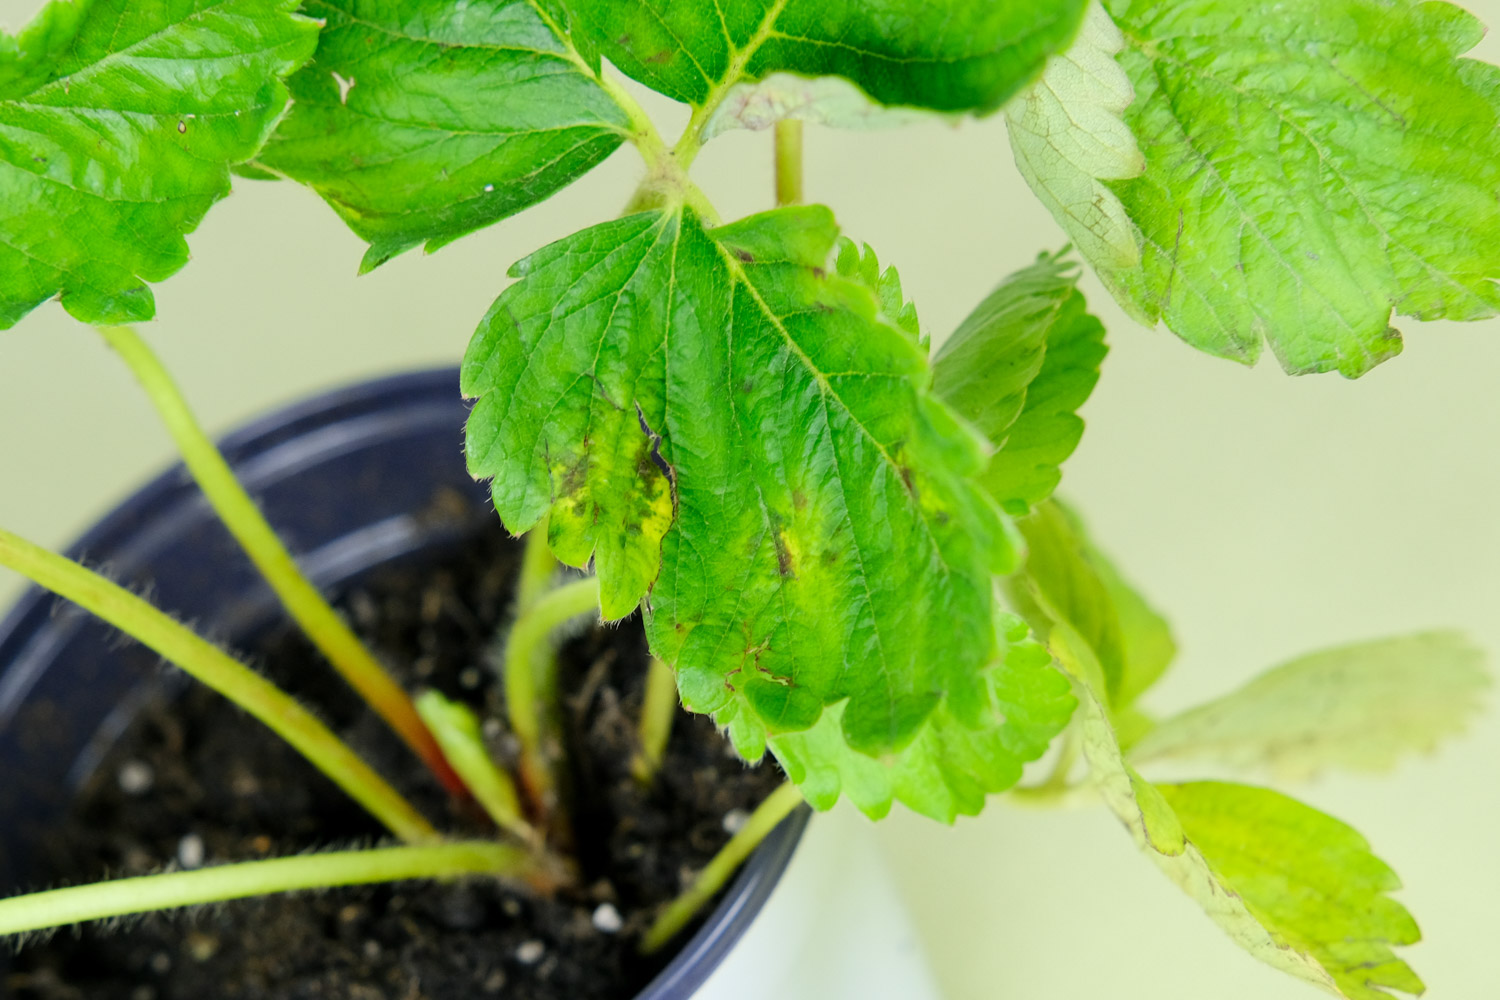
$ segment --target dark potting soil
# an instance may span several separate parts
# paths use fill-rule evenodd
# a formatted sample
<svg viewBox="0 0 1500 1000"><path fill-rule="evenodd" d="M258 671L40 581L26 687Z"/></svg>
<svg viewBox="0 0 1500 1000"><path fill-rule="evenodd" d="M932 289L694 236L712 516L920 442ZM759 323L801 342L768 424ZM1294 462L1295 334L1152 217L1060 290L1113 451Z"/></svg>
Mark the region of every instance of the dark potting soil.
<svg viewBox="0 0 1500 1000"><path fill-rule="evenodd" d="M120 928L64 932L24 947L11 963L4 991L13 1000L537 1000L624 1000L635 995L667 961L637 957L634 945L654 914L728 840L728 830L782 779L772 764L746 769L706 718L679 715L662 772L647 796L629 774L647 658L641 624L634 618L618 626L585 628L562 648L559 676L573 769L575 853L584 871L581 887L544 900L487 880L347 888L233 903L181 913L133 918ZM45 847L39 886L378 843L385 832L299 756L224 700L199 686L165 685L180 693L154 695L102 765L67 823ZM410 689L433 687L476 708L497 757L513 756L494 668L497 630L506 623L520 547L497 526L438 562L382 568L339 599L352 622ZM303 699L445 830L489 835L473 807L455 809L432 781L298 635L287 630L258 643L252 662Z"/></svg>

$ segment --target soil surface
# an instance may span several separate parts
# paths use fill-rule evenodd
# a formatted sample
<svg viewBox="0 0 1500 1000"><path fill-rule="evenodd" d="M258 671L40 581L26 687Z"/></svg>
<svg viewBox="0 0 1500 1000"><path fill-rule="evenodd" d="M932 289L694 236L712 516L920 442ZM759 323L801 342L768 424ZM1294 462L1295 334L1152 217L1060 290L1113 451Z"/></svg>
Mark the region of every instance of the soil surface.
<svg viewBox="0 0 1500 1000"><path fill-rule="evenodd" d="M265 899L131 920L122 928L64 932L26 947L12 960L1 993L15 1000L536 1000L627 1000L647 984L667 959L640 959L633 945L653 915L728 838L729 832L782 778L772 764L746 769L706 718L679 715L665 764L652 792L644 796L629 774L646 663L645 641L638 619L618 626L584 628L562 648L559 676L573 772L575 853L585 872L581 888L544 900L487 880L351 888ZM383 842L385 832L291 750L221 698L201 687L167 683L128 730L81 797L69 824L47 845L41 886ZM339 598L351 621L411 689L434 687L475 707L498 758L513 756L494 668L521 549L497 527L438 562L382 568ZM490 835L480 815L451 805L431 779L296 633L284 632L255 643L251 661L302 698L447 831Z"/></svg>

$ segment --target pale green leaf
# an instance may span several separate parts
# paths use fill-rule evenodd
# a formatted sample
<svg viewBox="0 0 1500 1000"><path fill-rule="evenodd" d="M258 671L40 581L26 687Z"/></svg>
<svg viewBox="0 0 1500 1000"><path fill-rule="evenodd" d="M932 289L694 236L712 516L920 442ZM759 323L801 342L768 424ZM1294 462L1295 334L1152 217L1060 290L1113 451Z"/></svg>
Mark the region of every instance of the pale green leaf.
<svg viewBox="0 0 1500 1000"><path fill-rule="evenodd" d="M1057 501L1045 501L1029 516L1017 522L1028 548L1022 572L1007 582L1014 602L1041 636L1048 637L1052 629L1062 624L1076 632L1094 654L1089 662L1096 664L1100 673L1090 679L1109 700L1118 697L1125 670L1125 648L1119 613L1094 560L1080 523Z"/></svg>
<svg viewBox="0 0 1500 1000"><path fill-rule="evenodd" d="M1461 57L1484 33L1474 17L1447 3L1406 0L1332 0L1290 8L1276 0L1110 0L1107 5L1128 44L1120 56L1137 94L1126 118L1147 157L1144 176L1110 184L1143 237L1139 267L1093 261L1120 301L1149 323L1159 320L1186 341L1213 354L1253 363L1266 341L1287 372L1332 371L1355 377L1401 350L1400 334L1390 326L1392 313L1423 319L1484 319L1500 308L1500 69Z"/></svg>
<svg viewBox="0 0 1500 1000"><path fill-rule="evenodd" d="M976 726L960 722L945 704L937 708L918 737L899 752L875 758L849 748L839 729L843 705L830 706L810 731L771 737L769 745L789 776L815 808L830 809L842 793L874 820L886 815L894 799L931 818L951 823L957 815L978 815L988 795L1009 789L1020 778L1023 764L1038 759L1069 720L1076 703L1065 678L1053 668L1047 652L1029 637L1024 622L1003 613L998 624L1002 634L1001 653L983 675L984 703Z"/></svg>
<svg viewBox="0 0 1500 1000"><path fill-rule="evenodd" d="M1162 722L1131 750L1136 762L1177 758L1207 758L1237 767L1267 769L1283 779L1302 779L1331 768L1358 771L1386 771L1407 754L1432 750L1440 741L1460 732L1481 707L1481 696L1489 684L1482 653L1460 634L1435 632L1343 646L1301 657L1261 675L1237 691Z"/></svg>
<svg viewBox="0 0 1500 1000"><path fill-rule="evenodd" d="M1143 852L1246 952L1271 966L1349 1000L1387 1000L1382 987L1417 994L1424 990L1418 977L1390 948L1415 942L1420 935L1409 913L1384 894L1400 886L1389 869L1369 852L1368 844L1348 826L1278 793L1253 787L1213 783L1155 786L1141 777L1125 760L1100 691L1087 679L1100 673L1088 643L1065 624L1054 628L1051 649L1072 679L1079 698L1083 749L1092 777L1107 805L1127 828Z"/></svg>
<svg viewBox="0 0 1500 1000"><path fill-rule="evenodd" d="M315 59L290 81L296 104L259 159L261 165L313 187L370 246L362 269L368 270L423 241L431 251L541 201L591 169L622 144L629 120L574 48L561 13L527 0L306 0L304 10L326 22Z"/></svg>
<svg viewBox="0 0 1500 1000"><path fill-rule="evenodd" d="M16 38L0 32L0 330L55 295L77 320L112 325L152 318L156 308L148 284L171 276L189 260L185 234L193 231L213 204L230 192L230 166L253 157L286 107L287 91L281 79L308 58L316 42L316 24L294 15L296 0L82 0L49 3Z"/></svg>
<svg viewBox="0 0 1500 1000"><path fill-rule="evenodd" d="M686 706L714 714L746 756L760 756L767 736L810 729L828 706L844 702L839 729L851 747L874 755L900 750L918 738L931 714L943 706L965 725L977 725L986 704L984 671L994 658L992 573L1013 567L1014 556L1000 515L970 478L983 467L983 442L929 394L927 360L915 334L883 319L881 285L838 273L832 257L838 230L826 208L781 209L708 231L690 211L641 213L582 231L527 258L476 334L464 366L464 392L479 397L468 426L471 471L492 479L496 509L512 531L524 531L549 510L549 538L560 559L577 566L593 558L606 617L627 615L644 597L653 651L675 667Z"/></svg>
<svg viewBox="0 0 1500 1000"><path fill-rule="evenodd" d="M1076 513L1067 509L1075 530L1083 537L1086 555L1114 607L1120 627L1122 651L1122 673L1118 691L1112 703L1119 729L1129 717L1133 731L1128 742L1150 725L1138 712L1131 715L1127 711L1166 671L1175 658L1177 649L1169 624L1125 577L1089 537Z"/></svg>
<svg viewBox="0 0 1500 1000"><path fill-rule="evenodd" d="M1146 162L1123 115L1135 95L1129 79L1114 58L1124 45L1121 35L1098 0L1090 0L1079 35L1068 50L1048 59L1042 76L1006 103L1005 112L1013 153L1023 177L1087 259L1100 268L1131 269L1140 263L1138 236L1122 203L1103 181L1129 179L1142 173Z"/></svg>
<svg viewBox="0 0 1500 1000"><path fill-rule="evenodd" d="M512 778L495 760L486 744L478 716L468 705L449 699L439 691L429 689L412 702L418 714L439 745L445 759L462 780L464 786L487 813L501 828L526 835L528 831L518 793Z"/></svg>
<svg viewBox="0 0 1500 1000"><path fill-rule="evenodd" d="M1157 786L1188 839L1202 852L1218 881L1241 897L1248 910L1286 946L1313 959L1333 978L1337 994L1356 1000L1386 1000L1389 990L1418 995L1425 991L1422 982L1391 948L1420 941L1420 932L1410 912L1386 894L1402 887L1395 873L1371 852L1368 842L1350 826L1282 794L1263 788L1219 782L1195 782Z"/></svg>
<svg viewBox="0 0 1500 1000"><path fill-rule="evenodd" d="M942 111L993 110L1038 73L1046 56L1068 45L1078 30L1086 0L1014 0L995 4L948 0L762 0L726 3L721 0L568 0L578 22L592 37L601 52L625 74L675 99L700 106L717 105L733 85L785 72L846 78L880 104L913 106Z"/></svg>
<svg viewBox="0 0 1500 1000"><path fill-rule="evenodd" d="M934 392L998 446L981 481L1006 511L1019 516L1051 495L1061 479L1060 466L1075 450L1085 426L1075 412L1093 391L1106 350L1102 325L1086 311L1086 303L1076 287L1076 267L1061 255L1041 255L1036 263L1010 276L993 291L943 344L934 360Z"/></svg>
<svg viewBox="0 0 1500 1000"><path fill-rule="evenodd" d="M1014 603L1044 636L1052 622L1064 621L1088 643L1101 672L1099 677L1117 727L1129 730L1125 742L1132 743L1152 727L1151 719L1132 707L1137 699L1159 679L1175 657L1176 647L1168 625L1093 542L1079 516L1056 499L1041 503L1032 515L1018 522L1029 548L1023 572L1006 582Z"/></svg>
<svg viewBox="0 0 1500 1000"><path fill-rule="evenodd" d="M874 100L857 86L844 78L831 76L813 77L778 71L756 81L739 82L729 87L721 101L706 121L700 133L704 143L734 129L765 130L780 121L791 120L845 129L871 129L895 127L930 121L957 122L957 115L899 106L886 106Z"/></svg>

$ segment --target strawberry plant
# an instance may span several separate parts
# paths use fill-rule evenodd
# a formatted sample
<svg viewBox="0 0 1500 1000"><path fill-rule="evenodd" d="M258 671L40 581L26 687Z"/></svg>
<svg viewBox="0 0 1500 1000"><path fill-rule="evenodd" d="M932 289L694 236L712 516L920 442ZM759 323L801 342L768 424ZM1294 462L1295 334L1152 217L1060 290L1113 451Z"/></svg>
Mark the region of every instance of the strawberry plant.
<svg viewBox="0 0 1500 1000"><path fill-rule="evenodd" d="M1487 682L1474 646L1449 631L1357 643L1298 659L1215 701L1163 720L1138 707L1176 655L1169 627L1054 492L1084 429L1077 412L1099 380L1106 334L1077 287L1081 260L1130 314L1214 355L1253 364L1267 346L1287 373L1360 376L1401 351L1392 318L1477 320L1500 312L1500 70L1465 57L1481 28L1457 6L1401 0L1322 0L1291 13L1270 2L1231 9L1216 0L654 3L575 0L54 0L20 33L0 40L0 325L11 326L49 298L100 333L140 380L205 494L306 635L456 799L473 799L491 820L492 838L448 837L298 701L158 608L88 569L0 529L0 563L96 614L261 719L404 843L57 889L0 900L0 935L288 890L454 875L509 879L544 895L577 881L567 767L553 735L555 634L572 620L642 618L652 654L633 767L643 789L652 785L678 707L713 719L744 761L782 768L788 779L639 938L647 953L671 943L779 821L804 801L823 811L845 798L875 820L898 804L946 823L1002 795L1032 805L1101 800L1155 865L1254 957L1350 1000L1424 989L1397 949L1419 939L1392 872L1351 827L1277 791L1247 783L1147 780L1160 761L1206 758L1291 779L1330 769L1378 770L1461 729ZM468 467L527 551L501 659L513 760L496 760L464 705L399 685L300 571L132 325L155 315L151 286L187 264L187 237L236 176L310 186L367 244L362 273L420 246L431 252L556 194L626 144L640 153L643 177L621 215L560 238L517 263L462 358ZM1000 281L952 333L925 329L890 260L841 233L831 208L801 203L803 125L894 127L930 115L1007 129L1020 171L1071 241ZM724 220L690 172L703 146L733 128L773 133L777 207ZM634 96L643 85L690 109L682 135L666 139Z"/></svg>

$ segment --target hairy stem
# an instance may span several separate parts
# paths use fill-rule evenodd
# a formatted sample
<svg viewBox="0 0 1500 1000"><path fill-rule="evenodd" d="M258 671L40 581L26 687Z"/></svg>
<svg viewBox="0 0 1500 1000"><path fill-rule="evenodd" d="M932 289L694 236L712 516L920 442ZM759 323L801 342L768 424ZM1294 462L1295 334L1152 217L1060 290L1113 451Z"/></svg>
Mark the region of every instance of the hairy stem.
<svg viewBox="0 0 1500 1000"><path fill-rule="evenodd" d="M590 577L565 584L543 595L517 616L507 639L504 661L504 680L509 721L521 748L520 768L522 781L528 795L544 814L557 806L557 784L544 746L543 727L547 712L538 691L545 682L551 647L548 641L553 630L576 617L599 608L599 585L597 579Z"/></svg>
<svg viewBox="0 0 1500 1000"><path fill-rule="evenodd" d="M652 784L663 759L670 737L673 723L679 704L675 674L669 665L655 656L650 656L639 728L640 749L632 762L632 774L642 784L648 786Z"/></svg>
<svg viewBox="0 0 1500 1000"><path fill-rule="evenodd" d="M640 951L650 955L665 945L690 922L696 914L728 881L751 852L804 800L796 786L788 782L778 788L760 804L740 831L711 859L688 889L669 904L659 915L642 940Z"/></svg>
<svg viewBox="0 0 1500 1000"><path fill-rule="evenodd" d="M464 784L448 764L435 739L417 713L409 696L390 676L303 573L195 417L182 394L153 352L130 327L101 328L100 332L108 344L120 355L142 386L175 443L186 466L228 530L235 537L297 624L340 674L427 765L451 793L465 795Z"/></svg>
<svg viewBox="0 0 1500 1000"><path fill-rule="evenodd" d="M523 819L518 793L509 774L496 764L486 747L478 718L468 706L448 699L436 690L428 690L416 700L417 708L439 741L448 759L463 778L475 799L499 827L534 845L540 842L539 833Z"/></svg>
<svg viewBox="0 0 1500 1000"><path fill-rule="evenodd" d="M1057 756L1047 777L1035 785L1013 787L1007 795L1013 803L1031 807L1053 807L1065 805L1085 797L1092 789L1068 783L1081 751L1081 733L1077 724L1069 726L1063 735Z"/></svg>
<svg viewBox="0 0 1500 1000"><path fill-rule="evenodd" d="M285 740L403 841L422 842L436 839L436 832L422 816L331 731L292 698L269 681L139 597L70 560L39 547L0 528L0 563L90 612L129 635L242 708Z"/></svg>
<svg viewBox="0 0 1500 1000"><path fill-rule="evenodd" d="M518 614L526 611L541 597L551 589L554 577L559 565L548 544L548 520L545 515L525 536L522 564L516 586L515 606Z"/></svg>
<svg viewBox="0 0 1500 1000"><path fill-rule="evenodd" d="M782 207L803 202L803 148L804 124L801 120L784 119L775 123L774 130L775 158L775 184L777 205Z"/></svg>
<svg viewBox="0 0 1500 1000"><path fill-rule="evenodd" d="M490 842L478 841L336 852L232 864L196 870L114 880L0 899L0 937L134 914L303 890L417 879L438 879L469 875L485 875L524 880L548 889L552 879L525 850Z"/></svg>

